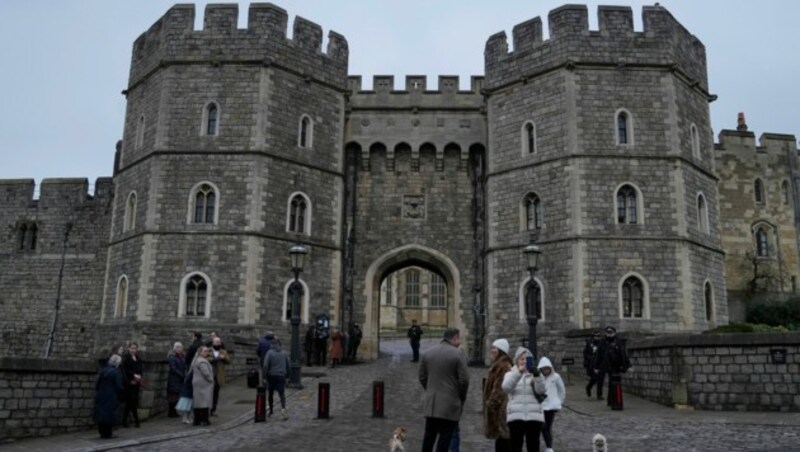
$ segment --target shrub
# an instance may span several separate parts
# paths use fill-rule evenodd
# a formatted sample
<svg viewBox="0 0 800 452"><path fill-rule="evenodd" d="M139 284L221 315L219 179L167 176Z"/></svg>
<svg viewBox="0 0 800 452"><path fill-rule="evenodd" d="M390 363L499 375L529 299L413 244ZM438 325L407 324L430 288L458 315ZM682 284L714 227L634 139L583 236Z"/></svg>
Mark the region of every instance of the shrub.
<svg viewBox="0 0 800 452"><path fill-rule="evenodd" d="M782 326L794 330L793 326L800 324L800 298L792 298L780 303L763 303L755 305L748 310L747 317L747 322L755 324L764 324L774 326Z"/></svg>

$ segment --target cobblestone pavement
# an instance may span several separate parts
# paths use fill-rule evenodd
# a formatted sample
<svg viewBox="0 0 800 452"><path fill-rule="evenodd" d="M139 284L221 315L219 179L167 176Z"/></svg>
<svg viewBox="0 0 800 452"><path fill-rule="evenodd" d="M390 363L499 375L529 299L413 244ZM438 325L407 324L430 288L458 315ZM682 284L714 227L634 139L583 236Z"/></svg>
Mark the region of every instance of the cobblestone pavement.
<svg viewBox="0 0 800 452"><path fill-rule="evenodd" d="M255 450L295 451L300 450L333 451L386 451L392 430L397 426L403 426L409 431L405 449L412 451L420 449L425 419L420 415L422 391L417 379L417 364L409 362L410 352L406 341L397 341L384 347L390 354L372 363L325 370L326 376L316 381L309 379L306 389L291 393L288 403L291 414L289 421L281 421L274 416L263 424L246 423L228 430L157 443L132 449L146 451ZM745 413L735 413L679 412L630 397L625 411L609 412L602 402L587 399L580 385L568 387L568 407L558 415L554 429L555 451L589 451L591 438L597 431L607 435L611 451L800 451L800 414L773 414L767 419ZM486 369L470 368L471 388L461 425L462 451L493 451L493 442L483 437L480 395L480 388ZM326 381L331 383L331 420L315 420L317 381ZM371 418L371 383L375 380L385 381L386 398L385 419ZM429 339L422 349L435 343ZM785 425L767 425L781 422Z"/></svg>
<svg viewBox="0 0 800 452"><path fill-rule="evenodd" d="M209 428L186 426L163 416L143 422L141 429L117 429L113 440L99 440L94 430L26 440L0 445L2 452L23 452L49 450L95 451L104 450L191 452L203 451L248 450L337 452L342 451L388 451L388 439L396 426L404 426L408 431L406 451L419 451L425 421L421 413L422 390L417 379L418 364L410 362L410 348L405 340L382 342L382 358L373 362L330 369L318 367L303 368L305 389L287 391L290 418L286 422L274 415L265 423L252 423L255 390L246 388L243 379L234 380L222 389L219 417L212 418L213 425ZM758 451L800 451L800 413L754 413L679 411L626 395L625 411L610 411L603 402L587 398L583 392L584 378L571 377L563 370L562 377L576 384L568 385L566 407L557 416L554 431L556 451L591 451L590 439L597 432L605 434L612 452L691 451L703 452ZM462 452L493 451L493 442L483 438L480 389L486 368L470 368L471 387L461 424ZM331 386L331 420L315 420L318 382L329 382ZM372 383L375 379L385 381L385 418L372 418ZM427 339L422 344L423 351L438 341Z"/></svg>

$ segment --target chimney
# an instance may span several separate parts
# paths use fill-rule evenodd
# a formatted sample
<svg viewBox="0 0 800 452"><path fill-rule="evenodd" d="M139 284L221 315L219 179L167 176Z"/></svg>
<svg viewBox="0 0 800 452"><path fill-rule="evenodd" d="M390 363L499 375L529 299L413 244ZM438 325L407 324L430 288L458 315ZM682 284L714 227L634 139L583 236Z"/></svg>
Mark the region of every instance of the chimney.
<svg viewBox="0 0 800 452"><path fill-rule="evenodd" d="M736 130L741 132L745 132L749 129L746 123L745 116L744 112L740 112L738 113L737 122L737 128Z"/></svg>

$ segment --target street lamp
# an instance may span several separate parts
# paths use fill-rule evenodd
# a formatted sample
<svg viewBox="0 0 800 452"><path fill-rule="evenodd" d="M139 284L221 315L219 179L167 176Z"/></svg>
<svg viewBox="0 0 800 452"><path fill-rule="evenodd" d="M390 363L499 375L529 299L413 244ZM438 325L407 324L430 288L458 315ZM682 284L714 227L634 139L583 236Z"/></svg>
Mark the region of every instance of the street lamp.
<svg viewBox="0 0 800 452"><path fill-rule="evenodd" d="M527 289L526 303L527 307L528 339L528 345L534 358L534 361L538 359L538 355L536 337L536 330L538 319L536 308L536 293L533 291L536 285L534 277L539 265L539 258L541 254L541 249L536 245L534 240L531 240L529 244L523 249L523 254L525 255L527 268L530 273L530 278L528 282Z"/></svg>
<svg viewBox="0 0 800 452"><path fill-rule="evenodd" d="M304 260L307 250L303 244L298 243L292 246L289 251L294 279L289 289L291 298L291 324L292 328L291 345L291 360L288 386L292 388L302 389L301 377L300 342L299 338L300 310L300 299L303 294L303 289L302 285L299 281L299 274L303 271Z"/></svg>

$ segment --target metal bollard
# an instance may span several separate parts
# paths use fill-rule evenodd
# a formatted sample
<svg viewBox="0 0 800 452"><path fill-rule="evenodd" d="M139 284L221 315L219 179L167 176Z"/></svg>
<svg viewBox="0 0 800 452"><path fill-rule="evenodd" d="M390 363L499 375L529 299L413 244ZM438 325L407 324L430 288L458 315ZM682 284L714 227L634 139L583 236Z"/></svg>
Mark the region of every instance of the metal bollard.
<svg viewBox="0 0 800 452"><path fill-rule="evenodd" d="M318 395L317 416L318 419L329 419L330 415L330 383L319 383Z"/></svg>
<svg viewBox="0 0 800 452"><path fill-rule="evenodd" d="M266 421L266 387L262 385L257 387L257 394L256 398L255 411L254 422L258 423Z"/></svg>
<svg viewBox="0 0 800 452"><path fill-rule="evenodd" d="M379 418L384 418L384 381L374 381L372 395L373 393L372 417Z"/></svg>

